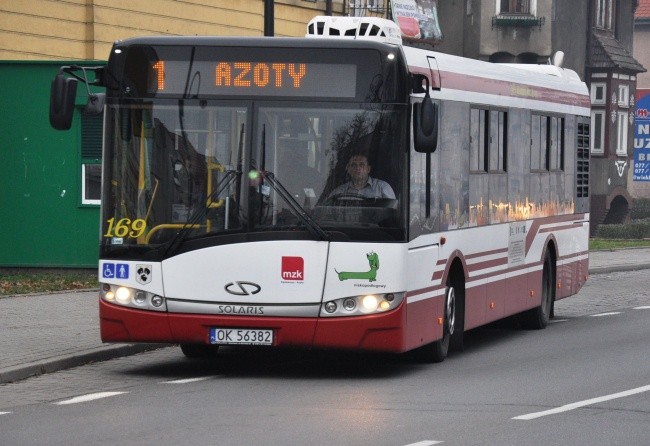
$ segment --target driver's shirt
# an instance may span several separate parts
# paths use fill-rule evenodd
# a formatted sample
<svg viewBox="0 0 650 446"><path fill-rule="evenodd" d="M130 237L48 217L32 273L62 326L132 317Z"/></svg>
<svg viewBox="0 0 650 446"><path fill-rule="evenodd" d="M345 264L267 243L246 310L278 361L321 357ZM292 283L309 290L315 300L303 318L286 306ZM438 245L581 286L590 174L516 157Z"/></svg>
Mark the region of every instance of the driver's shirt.
<svg viewBox="0 0 650 446"><path fill-rule="evenodd" d="M394 199L396 198L394 192L389 184L382 180L369 177L364 188L356 189L352 184L352 182L348 182L334 189L328 197L333 197L342 194L348 194L359 195L365 198L383 198Z"/></svg>

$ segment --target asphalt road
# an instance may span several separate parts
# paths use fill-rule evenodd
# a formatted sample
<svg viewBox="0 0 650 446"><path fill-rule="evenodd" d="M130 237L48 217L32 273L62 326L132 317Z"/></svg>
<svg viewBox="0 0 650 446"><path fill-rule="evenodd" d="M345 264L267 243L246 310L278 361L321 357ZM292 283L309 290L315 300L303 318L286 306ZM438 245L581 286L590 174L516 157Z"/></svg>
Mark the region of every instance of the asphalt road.
<svg viewBox="0 0 650 446"><path fill-rule="evenodd" d="M650 277L646 270L593 276L580 294L556 303L556 320L544 331L526 331L506 322L467 333L465 352L454 354L439 365L418 364L407 355L359 355L347 353L235 349L226 349L213 361L189 361L174 347L63 371L0 386L0 444L17 445L45 444L222 445L436 445L535 445L562 444L579 445L650 445L650 357L647 342L650 337Z"/></svg>

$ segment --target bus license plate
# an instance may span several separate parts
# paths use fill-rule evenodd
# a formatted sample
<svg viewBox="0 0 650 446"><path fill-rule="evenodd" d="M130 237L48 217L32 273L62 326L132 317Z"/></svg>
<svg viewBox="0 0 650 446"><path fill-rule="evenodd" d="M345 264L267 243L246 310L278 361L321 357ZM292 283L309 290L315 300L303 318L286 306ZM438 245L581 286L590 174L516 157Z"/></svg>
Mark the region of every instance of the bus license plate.
<svg viewBox="0 0 650 446"><path fill-rule="evenodd" d="M273 345L274 337L273 330L267 329L247 329L225 328L210 328L210 344L233 345Z"/></svg>

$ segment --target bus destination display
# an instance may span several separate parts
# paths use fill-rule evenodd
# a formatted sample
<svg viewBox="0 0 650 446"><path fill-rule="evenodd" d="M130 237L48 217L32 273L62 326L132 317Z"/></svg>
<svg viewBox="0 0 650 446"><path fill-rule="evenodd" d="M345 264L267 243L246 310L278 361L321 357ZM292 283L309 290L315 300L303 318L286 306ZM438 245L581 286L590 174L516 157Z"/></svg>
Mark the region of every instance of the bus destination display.
<svg viewBox="0 0 650 446"><path fill-rule="evenodd" d="M190 65L189 61L159 60L152 65L148 93L156 95L224 95L287 96L353 98L356 94L356 64L293 63L270 61L195 61Z"/></svg>

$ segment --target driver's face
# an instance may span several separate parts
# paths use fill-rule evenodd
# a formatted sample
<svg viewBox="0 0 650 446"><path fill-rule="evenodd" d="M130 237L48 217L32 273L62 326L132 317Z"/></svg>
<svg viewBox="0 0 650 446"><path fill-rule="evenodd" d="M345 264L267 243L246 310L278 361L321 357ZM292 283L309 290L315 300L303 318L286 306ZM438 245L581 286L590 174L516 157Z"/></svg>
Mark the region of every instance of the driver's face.
<svg viewBox="0 0 650 446"><path fill-rule="evenodd" d="M347 171L354 183L365 183L368 178L370 170L370 166L368 163L366 158L362 156L353 156L350 160L347 166Z"/></svg>

